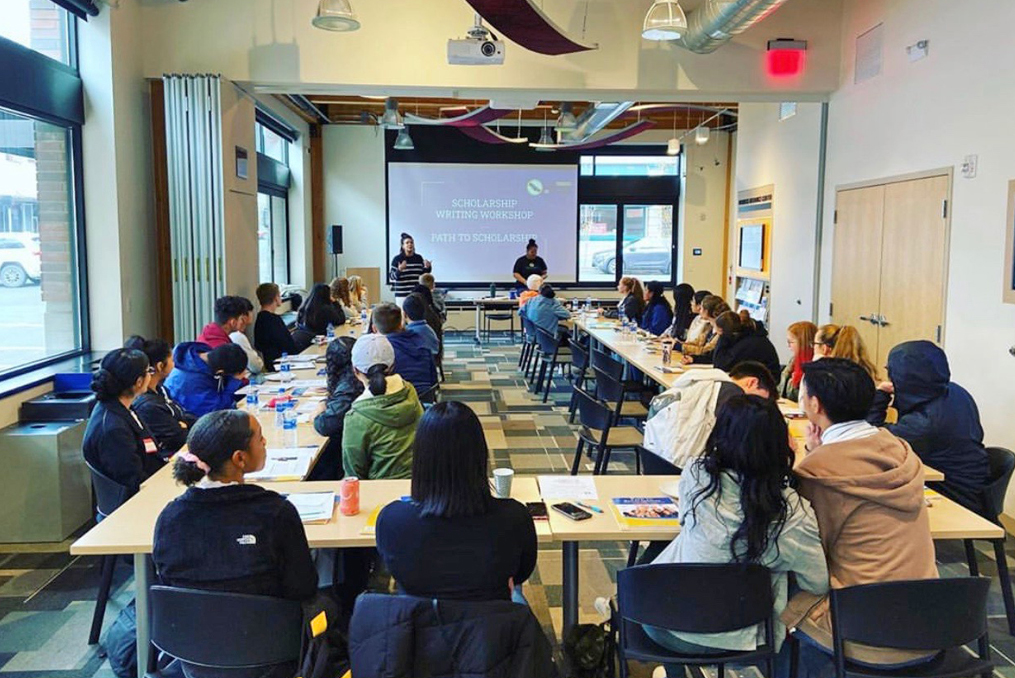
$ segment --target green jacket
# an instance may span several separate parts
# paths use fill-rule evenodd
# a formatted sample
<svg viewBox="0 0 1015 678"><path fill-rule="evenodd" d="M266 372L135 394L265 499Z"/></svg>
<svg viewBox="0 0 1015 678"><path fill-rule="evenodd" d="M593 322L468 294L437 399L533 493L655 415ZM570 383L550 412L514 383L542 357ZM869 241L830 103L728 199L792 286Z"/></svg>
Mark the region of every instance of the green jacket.
<svg viewBox="0 0 1015 678"><path fill-rule="evenodd" d="M343 465L346 476L355 476L361 479L402 479L411 477L412 456L416 427L423 411L414 388L408 381L402 381L402 388L379 396L362 397L354 401L345 418L342 440Z"/></svg>

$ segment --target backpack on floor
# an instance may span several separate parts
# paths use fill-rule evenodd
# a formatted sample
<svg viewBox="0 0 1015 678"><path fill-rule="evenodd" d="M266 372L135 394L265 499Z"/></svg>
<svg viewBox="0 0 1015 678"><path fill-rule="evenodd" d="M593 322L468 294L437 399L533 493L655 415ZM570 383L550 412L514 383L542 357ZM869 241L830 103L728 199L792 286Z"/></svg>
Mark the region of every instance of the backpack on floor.
<svg viewBox="0 0 1015 678"><path fill-rule="evenodd" d="M137 663L136 640L137 634L135 601L131 600L129 604L122 609L114 621L106 630L101 640L101 644L107 655L113 673L119 678L137 678Z"/></svg>
<svg viewBox="0 0 1015 678"><path fill-rule="evenodd" d="M599 624L576 624L564 636L562 646L568 678L613 678L615 673L616 639L610 621Z"/></svg>

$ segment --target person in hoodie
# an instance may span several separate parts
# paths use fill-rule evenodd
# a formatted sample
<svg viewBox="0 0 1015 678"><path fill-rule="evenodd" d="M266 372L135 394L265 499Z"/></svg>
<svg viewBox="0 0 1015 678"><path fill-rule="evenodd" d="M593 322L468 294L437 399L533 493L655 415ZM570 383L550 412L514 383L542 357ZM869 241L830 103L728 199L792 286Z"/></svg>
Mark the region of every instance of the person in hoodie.
<svg viewBox="0 0 1015 678"><path fill-rule="evenodd" d="M167 586L265 596L301 601L309 600L317 593L317 574L297 509L276 492L243 482L245 475L264 468L267 446L258 419L240 410L226 410L209 413L198 420L188 436L188 450L177 455L172 472L177 482L187 486L187 490L163 509L155 525L152 557L160 583ZM296 662L252 669L214 669L183 663L183 674L188 678L279 678L296 675Z"/></svg>
<svg viewBox="0 0 1015 678"><path fill-rule="evenodd" d="M354 400L345 418L342 439L342 454L345 474L363 479L402 479L411 477L412 453L417 423L424 412L413 385L394 372L395 352L387 336L376 334L368 334L358 337L350 353L355 376L367 389Z"/></svg>
<svg viewBox="0 0 1015 678"><path fill-rule="evenodd" d="M809 422L806 444L807 455L796 465L800 494L812 504L818 522L833 589L889 581L938 578L924 492L923 464L908 443L884 429L878 429L864 420L874 398L875 385L862 366L842 358L825 358L805 364L799 403ZM832 651L830 611L828 597L802 591L792 599L781 619L800 638L802 676L818 675L828 668ZM880 668L908 666L928 660L934 653L886 648L847 643L844 651L851 660Z"/></svg>
<svg viewBox="0 0 1015 678"><path fill-rule="evenodd" d="M164 382L169 395L194 416L198 417L216 410L235 408L237 390L242 387L247 365L247 355L240 346L231 343L212 349L205 344L197 342L183 342L174 348L173 357L175 367Z"/></svg>
<svg viewBox="0 0 1015 678"><path fill-rule="evenodd" d="M321 454L308 480L337 480L343 476L342 452L341 448L345 417L355 399L364 392L363 384L356 378L351 360L351 352L355 341L352 337L342 336L332 342L327 349L325 366L328 396L314 420L314 428L320 435L328 437L325 449Z"/></svg>
<svg viewBox="0 0 1015 678"><path fill-rule="evenodd" d="M249 301L244 298L235 296L224 296L215 300L214 311L215 320L204 326L196 341L207 345L212 349L226 344L231 343L230 334L241 330L241 326L245 327L244 322L248 312L248 306L252 309Z"/></svg>
<svg viewBox="0 0 1015 678"><path fill-rule="evenodd" d="M663 335L671 325L673 320L673 310L665 296L663 283L658 281L651 281L645 284L645 300L646 304L639 324L640 328L657 336Z"/></svg>
<svg viewBox="0 0 1015 678"><path fill-rule="evenodd" d="M566 333L566 329L560 327L560 321L570 318L570 312L556 298L556 293L552 285L545 283L539 288L539 296L533 298L520 308L519 315L529 320L539 328L556 337L562 333Z"/></svg>
<svg viewBox="0 0 1015 678"><path fill-rule="evenodd" d="M375 307L371 316L371 322L375 331L387 338L394 351L395 361L393 371L414 386L417 393L424 393L433 387L437 382L436 358L426 340L420 333L407 331L404 326L402 311L392 303L383 303Z"/></svg>
<svg viewBox="0 0 1015 678"><path fill-rule="evenodd" d="M907 441L925 464L942 472L945 477L944 483L930 483L931 487L974 512L983 514L985 510L980 497L981 491L988 481L990 472L988 456L983 443L983 431L976 403L964 388L950 381L950 369L945 352L932 342L920 340L902 343L892 349L887 359L888 381L880 385L869 421L878 427L884 424L887 408L894 392L894 404L899 416L897 423L884 426L893 434ZM992 521L997 516L988 516Z"/></svg>
<svg viewBox="0 0 1015 678"><path fill-rule="evenodd" d="M135 399L131 405L131 409L152 437L162 458L167 459L179 450L185 443L190 428L197 419L177 403L170 397L163 383L174 368L172 349L166 341L159 339L147 340L135 334L125 342L125 348L139 350L147 356L149 362L151 377L148 388Z"/></svg>
<svg viewBox="0 0 1015 678"><path fill-rule="evenodd" d="M702 457L694 461L680 477L678 489L681 532L652 563L755 563L770 569L774 599L774 644L778 650L786 633L778 618L788 601L788 573L794 572L799 589L819 597L828 593L828 571L814 511L795 491L792 471L795 455L790 446L787 425L777 406L770 399L741 394L730 399L721 410ZM731 631L716 633L686 633L645 626L644 631L655 642L675 652L690 654L719 654L732 651L753 651L766 642L762 624ZM684 666L667 667L667 676L684 678Z"/></svg>
<svg viewBox="0 0 1015 678"><path fill-rule="evenodd" d="M756 324L744 311L739 314L732 311L726 311L715 319L715 329L720 338L711 357L705 355L685 356L684 362L706 363L710 361L715 368L727 371L739 363L745 361L756 361L766 366L773 375L781 373L778 355L764 328Z"/></svg>

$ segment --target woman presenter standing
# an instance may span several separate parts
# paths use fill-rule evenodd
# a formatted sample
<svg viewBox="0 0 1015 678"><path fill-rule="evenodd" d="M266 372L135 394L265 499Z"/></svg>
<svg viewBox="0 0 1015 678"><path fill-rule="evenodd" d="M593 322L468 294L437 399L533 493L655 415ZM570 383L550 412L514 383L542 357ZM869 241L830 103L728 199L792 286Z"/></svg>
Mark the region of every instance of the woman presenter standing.
<svg viewBox="0 0 1015 678"><path fill-rule="evenodd" d="M527 244L526 249L526 254L516 260L513 271L513 276L515 280L515 289L519 291L523 291L527 289L527 280L530 275L535 274L540 275L544 280L547 276L547 266L544 260L538 256L538 245L534 239L530 239Z"/></svg>
<svg viewBox="0 0 1015 678"><path fill-rule="evenodd" d="M402 302L419 282L420 276L425 273L430 273L432 269L432 262L425 259L415 251L413 237L406 233L401 233L401 252L392 259L389 271L389 281L393 289L397 305L400 307Z"/></svg>

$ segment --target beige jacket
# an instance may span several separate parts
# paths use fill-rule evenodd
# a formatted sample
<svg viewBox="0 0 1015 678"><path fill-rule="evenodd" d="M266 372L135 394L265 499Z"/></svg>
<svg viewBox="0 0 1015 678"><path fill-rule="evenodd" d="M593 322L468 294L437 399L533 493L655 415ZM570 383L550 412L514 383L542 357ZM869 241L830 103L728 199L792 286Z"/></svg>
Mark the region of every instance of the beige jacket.
<svg viewBox="0 0 1015 678"><path fill-rule="evenodd" d="M811 502L817 518L833 589L896 580L938 578L924 492L924 476L922 463L907 443L881 428L876 434L867 438L837 442L818 446L795 467L800 480L799 493ZM832 646L830 611L828 597L802 593L791 600L781 618L788 627L796 627L830 650ZM887 664L928 656L928 652L902 651L848 643L846 647L846 656L870 663Z"/></svg>

